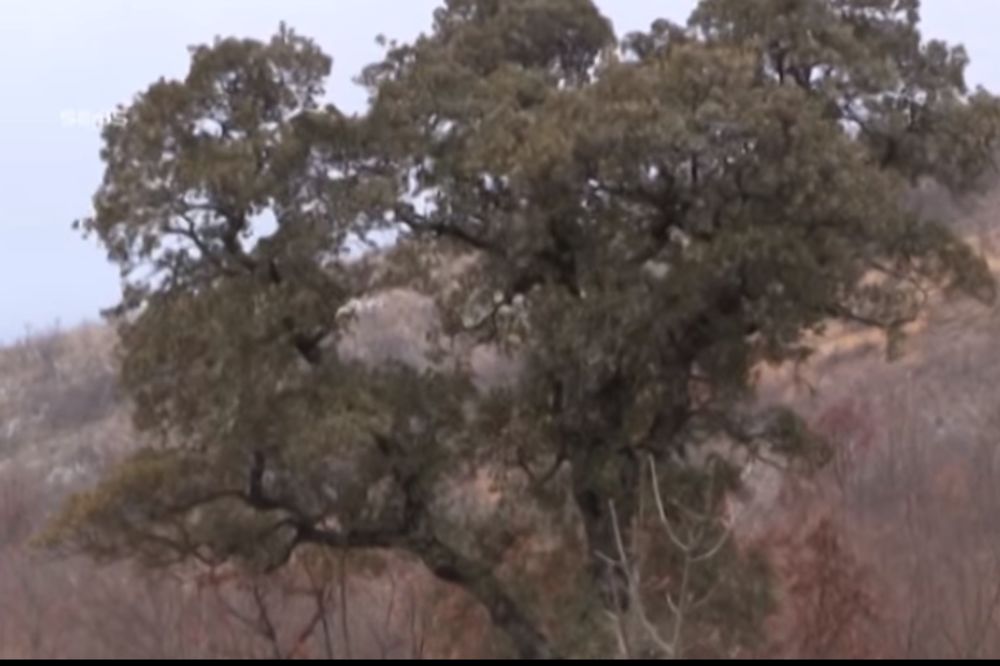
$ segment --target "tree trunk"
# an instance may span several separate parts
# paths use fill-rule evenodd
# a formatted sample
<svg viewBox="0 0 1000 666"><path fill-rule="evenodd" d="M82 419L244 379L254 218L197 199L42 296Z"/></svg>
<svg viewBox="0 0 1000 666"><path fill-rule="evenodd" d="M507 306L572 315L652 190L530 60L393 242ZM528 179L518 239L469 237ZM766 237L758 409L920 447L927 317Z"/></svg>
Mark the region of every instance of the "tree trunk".
<svg viewBox="0 0 1000 666"><path fill-rule="evenodd" d="M601 594L605 606L613 610L623 610L628 601L624 573L610 564L608 560L617 561L619 557L617 539L622 538L624 547L628 548L632 523L637 509L640 465L630 451L614 451L610 447L597 445L583 452L572 461L573 468L572 479L574 498L580 511L586 537L591 576ZM610 506L613 501L617 522L617 533Z"/></svg>
<svg viewBox="0 0 1000 666"><path fill-rule="evenodd" d="M444 581L460 586L485 607L494 625L508 637L520 659L545 659L560 658L542 633L507 592L491 568L463 556L433 536L425 536L411 541L409 549L417 555L435 576Z"/></svg>

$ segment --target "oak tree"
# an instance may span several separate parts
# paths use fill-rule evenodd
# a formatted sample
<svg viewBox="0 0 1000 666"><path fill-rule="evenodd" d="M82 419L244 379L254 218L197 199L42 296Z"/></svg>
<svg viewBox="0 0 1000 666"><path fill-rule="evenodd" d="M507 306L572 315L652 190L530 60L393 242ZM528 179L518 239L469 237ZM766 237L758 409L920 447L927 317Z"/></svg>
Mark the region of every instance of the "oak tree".
<svg viewBox="0 0 1000 666"><path fill-rule="evenodd" d="M596 652L619 545L641 526L646 462L659 470L667 509L681 522L690 504L716 511L739 484L739 459L700 454L708 441L728 440L746 455L802 462L817 458L817 443L789 410L750 410L756 366L806 358L806 335L839 318L885 329L894 344L923 306L928 288L942 285L991 302L994 287L985 263L946 227L905 205L906 189L927 178L960 192L980 184L991 164L1000 123L997 98L964 84L965 51L920 37L918 0L702 0L686 27L658 20L647 31L618 37L591 0L449 0L435 12L432 30L409 44L387 43L385 57L358 77L371 96L367 112L351 116L324 102L323 83L332 63L313 42L284 27L268 42L227 38L193 49L186 78L158 81L136 97L103 132L105 174L83 228L98 238L122 272L123 298L113 313L122 341L121 378L147 442L88 493L76 496L53 526L52 539L106 557L137 557L151 564L238 559L266 569L283 566L302 545L408 553L479 602L520 657L567 655L584 650L566 627L586 627ZM367 362L344 351L352 303L390 285L422 291L438 303L441 354L425 365ZM521 530L558 533L568 561L580 561L581 614L562 625L544 622L546 595L532 594L531 562L503 556ZM490 345L521 362L514 381L484 388L450 343ZM483 468L492 472L499 501L487 520L475 523L453 504L453 490ZM388 268L372 275L356 248L381 242ZM726 631L725 607L752 616L746 604L722 601L702 619ZM736 545L701 585L740 579L722 571L741 560ZM440 265L461 265L449 280L432 279Z"/></svg>

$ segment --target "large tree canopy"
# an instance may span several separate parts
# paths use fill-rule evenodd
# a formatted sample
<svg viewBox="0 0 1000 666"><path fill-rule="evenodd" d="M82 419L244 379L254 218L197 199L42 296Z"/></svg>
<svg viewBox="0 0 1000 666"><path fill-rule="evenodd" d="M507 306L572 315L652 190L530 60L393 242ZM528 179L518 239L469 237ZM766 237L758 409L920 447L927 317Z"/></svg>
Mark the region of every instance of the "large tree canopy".
<svg viewBox="0 0 1000 666"><path fill-rule="evenodd" d="M300 545L405 551L480 602L520 656L567 654L584 644L549 622L525 562L504 562L504 550L520 530L562 534L567 561L583 561L580 626L599 644L602 595L621 536L638 526L644 464L653 461L672 508L697 500L710 514L739 482L738 460L694 455L703 443L722 436L752 455L813 459L812 440L790 412L750 412L755 366L806 357L805 335L838 317L885 329L893 342L919 311L929 286L945 286L990 302L994 286L984 263L949 230L903 204L907 187L927 177L958 191L979 184L991 162L1000 125L1000 103L986 92L966 90L964 51L919 36L917 0L702 0L686 28L658 20L647 32L618 37L590 0L449 0L435 13L433 31L410 44L388 44L385 59L362 72L371 109L352 118L321 102L331 61L310 41L283 27L269 43L228 38L194 50L186 79L152 84L104 132L105 176L83 229L99 238L123 272L123 299L115 314L122 338L122 380L133 401L138 428L155 436L93 491L73 498L52 535L103 557L137 556L152 564L238 558L268 569L284 565ZM400 284L427 293L439 303L442 354L426 367L365 361L344 351L352 300ZM515 381L486 391L447 344L456 339L493 345L523 362ZM475 524L453 505L453 491L477 469L492 469L502 501L487 520ZM377 278L350 254L366 242L392 236L392 247ZM436 265L462 261L449 283L433 279ZM704 621L728 631L721 607L705 610ZM700 585L733 580L720 567Z"/></svg>

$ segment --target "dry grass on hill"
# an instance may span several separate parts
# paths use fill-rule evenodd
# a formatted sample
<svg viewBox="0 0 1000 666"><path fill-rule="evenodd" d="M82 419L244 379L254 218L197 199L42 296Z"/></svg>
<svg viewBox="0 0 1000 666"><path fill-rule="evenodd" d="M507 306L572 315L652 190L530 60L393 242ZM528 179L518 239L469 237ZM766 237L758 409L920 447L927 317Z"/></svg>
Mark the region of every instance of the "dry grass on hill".
<svg viewBox="0 0 1000 666"><path fill-rule="evenodd" d="M768 369L762 375L761 400L793 402L835 446L835 461L818 476L791 483L762 467L748 476L755 525L746 538L769 549L779 573L781 605L771 621L768 653L777 656L844 656L971 657L1000 655L1000 456L996 453L1000 423L1000 364L1000 312L971 303L941 300L912 330L904 357L893 363L885 362L881 336L847 327L832 328L796 381L791 368ZM414 563L397 559L373 577L350 563L342 580L336 561L325 561L322 577L312 579L305 563L282 579L248 580L226 574L195 579L134 572L128 566L99 567L82 559L52 560L26 549L25 540L66 492L92 482L107 465L136 443L125 402L115 389L114 334L105 326L91 325L64 332L52 331L0 349L0 643L0 657L357 656L361 657L489 654L485 619L466 598L434 582ZM420 364L422 334L435 326L429 301L396 289L365 310L344 350L374 361L389 357ZM927 191L922 205L960 220L960 226L1000 270L1000 244L992 217L1000 208L1000 192L961 208ZM486 349L472 350L473 364L484 377L509 377L514 367ZM467 629L445 636L433 629L443 624Z"/></svg>

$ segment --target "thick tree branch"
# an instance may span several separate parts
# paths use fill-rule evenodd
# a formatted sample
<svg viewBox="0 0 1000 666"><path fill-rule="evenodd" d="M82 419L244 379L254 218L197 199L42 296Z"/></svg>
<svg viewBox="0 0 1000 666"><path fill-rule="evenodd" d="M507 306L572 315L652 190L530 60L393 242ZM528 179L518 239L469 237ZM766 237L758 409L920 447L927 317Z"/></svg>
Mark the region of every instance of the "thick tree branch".
<svg viewBox="0 0 1000 666"><path fill-rule="evenodd" d="M425 216L418 214L411 205L405 204L396 205L394 210L395 218L414 232L420 234L430 234L435 236L451 238L475 249L494 254L501 254L500 249L488 240L479 237L464 229L456 223L448 223L431 220Z"/></svg>

